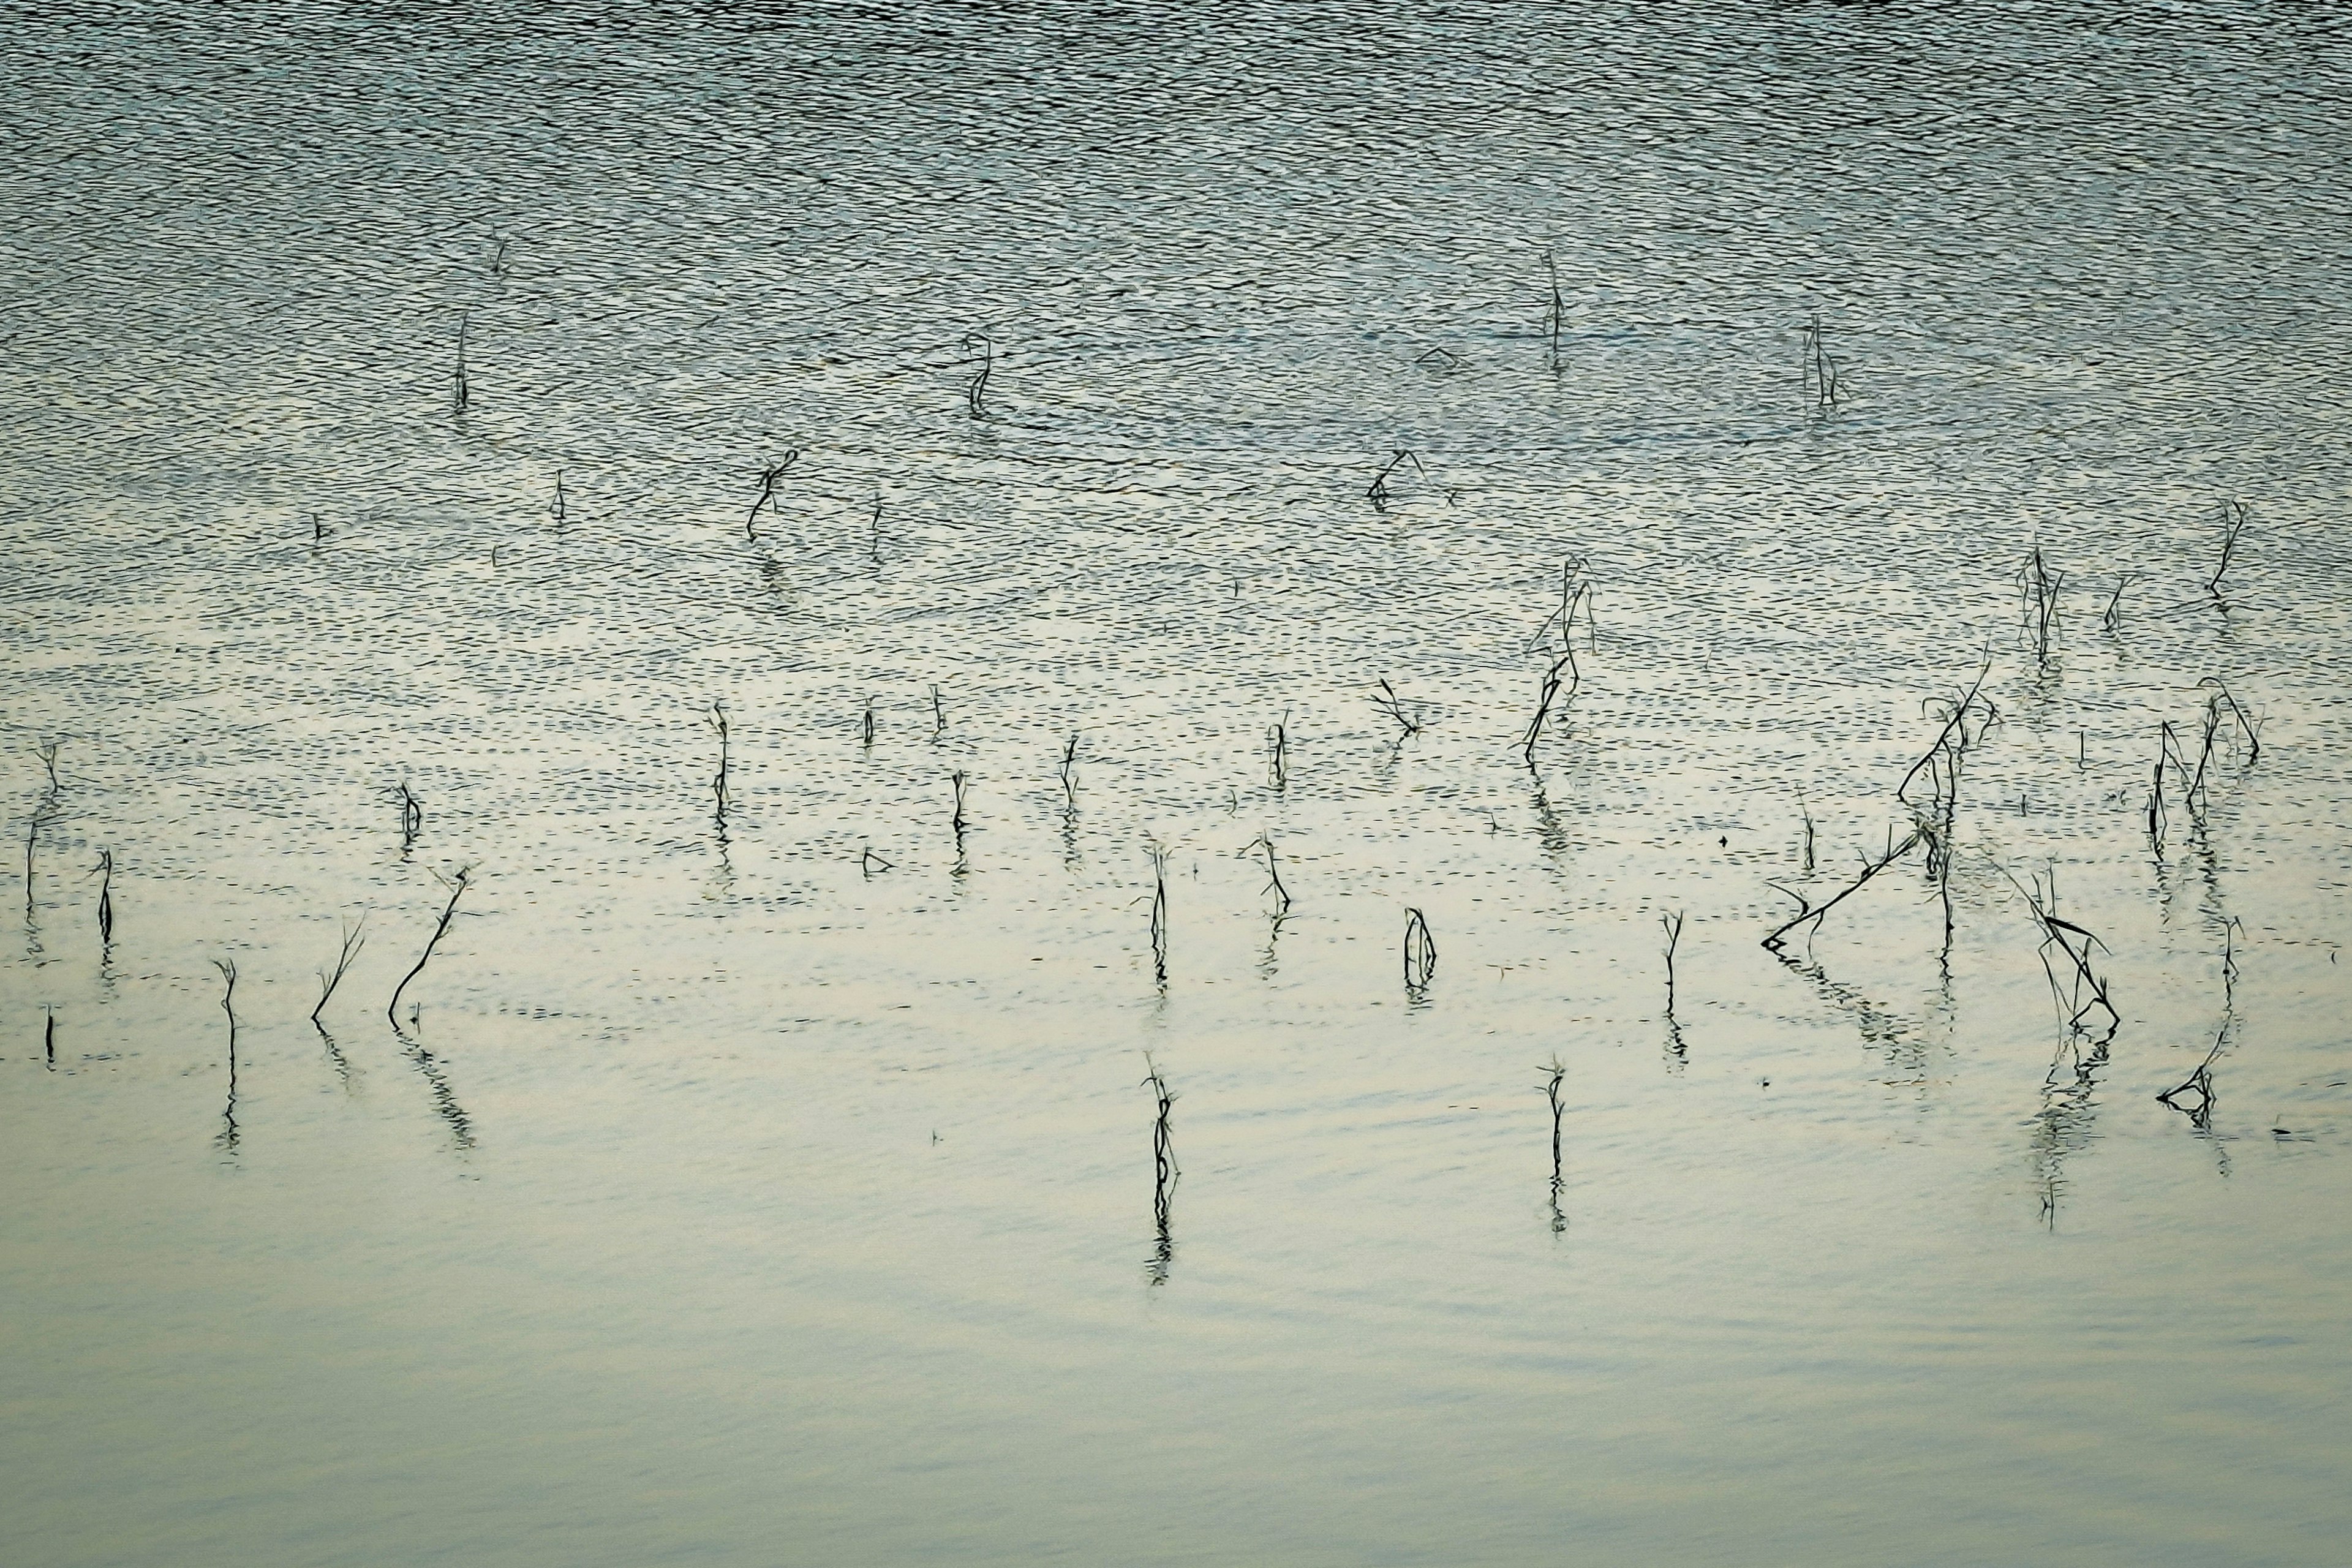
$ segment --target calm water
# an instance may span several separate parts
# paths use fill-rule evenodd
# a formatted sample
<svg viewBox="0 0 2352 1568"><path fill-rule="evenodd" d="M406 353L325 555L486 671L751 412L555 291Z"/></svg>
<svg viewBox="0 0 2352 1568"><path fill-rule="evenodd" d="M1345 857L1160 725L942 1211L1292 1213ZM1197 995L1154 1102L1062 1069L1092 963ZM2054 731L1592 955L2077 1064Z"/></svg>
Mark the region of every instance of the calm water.
<svg viewBox="0 0 2352 1568"><path fill-rule="evenodd" d="M40 9L0 26L0 606L9 938L0 970L0 1559L28 1563L2340 1563L2352 1558L2352 966L2347 426L2352 35L2320 6L2152 14L1998 6L875 11L741 5L586 13ZM1978 670L1997 713L1960 768L1948 891L1907 856L1775 956L1758 939L1911 828L1895 787ZM2021 886L2052 877L2120 1017L2070 1030ZM2146 814L2163 723L2197 763L2212 679L2261 725L2220 732L2196 803L2171 774L2160 844ZM1576 690L1521 754L1577 559ZM1166 1078L1175 1181L1158 1183L1148 1062ZM362 920L365 944L314 1026L318 976ZM2019 577L2034 548L2057 583L2044 638ZM1434 974L1405 984L1407 910L1434 936ZM2159 1103L2206 1061L2209 1104Z"/></svg>

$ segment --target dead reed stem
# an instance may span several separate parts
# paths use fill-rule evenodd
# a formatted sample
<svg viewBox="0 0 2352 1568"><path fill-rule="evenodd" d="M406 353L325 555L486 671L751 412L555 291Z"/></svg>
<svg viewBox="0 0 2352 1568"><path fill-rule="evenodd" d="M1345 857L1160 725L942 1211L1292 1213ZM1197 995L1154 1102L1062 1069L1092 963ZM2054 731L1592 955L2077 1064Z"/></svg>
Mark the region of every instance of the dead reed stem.
<svg viewBox="0 0 2352 1568"><path fill-rule="evenodd" d="M1547 1080L1542 1086L1547 1095L1551 1115L1551 1170L1549 1186L1550 1227L1555 1235L1564 1232L1566 1224L1560 1202L1564 1188L1562 1138L1564 1064L1556 1054L1538 1070L1547 1073Z"/></svg>
<svg viewBox="0 0 2352 1568"><path fill-rule="evenodd" d="M1387 679L1383 679L1378 682L1381 693L1371 699L1372 703L1397 724L1402 736L1417 735L1421 731L1425 704L1417 700L1412 703L1410 708L1399 698Z"/></svg>
<svg viewBox="0 0 2352 1568"><path fill-rule="evenodd" d="M1286 915L1291 907L1292 900L1279 875L1275 850L1268 835L1263 832L1240 852L1245 857L1254 852L1263 853L1269 879L1269 889L1277 900L1276 918Z"/></svg>
<svg viewBox="0 0 2352 1568"><path fill-rule="evenodd" d="M2213 572L2206 581L2209 593L2218 600L2221 595L2221 584L2231 561L2242 531L2248 519L2247 510L2242 503L2226 499L2221 502L2223 528L2223 536L2220 557Z"/></svg>
<svg viewBox="0 0 2352 1568"><path fill-rule="evenodd" d="M1416 998L1424 995L1433 974L1437 955L1437 949L1424 914L1420 909L1409 907L1403 942L1403 965L1404 984L1408 993Z"/></svg>
<svg viewBox="0 0 2352 1568"><path fill-rule="evenodd" d="M319 972L322 993L309 1016L315 1025L364 944L363 929L366 916L363 912L358 923L344 926L338 957L331 970Z"/></svg>
<svg viewBox="0 0 2352 1568"><path fill-rule="evenodd" d="M1165 873L1168 857L1167 849L1155 844L1150 849L1154 873L1154 888L1150 906L1150 931L1156 984L1164 989L1167 983L1167 963L1169 942L1169 916Z"/></svg>
<svg viewBox="0 0 2352 1568"><path fill-rule="evenodd" d="M780 505L776 492L777 484L797 461L801 454L797 448L788 450L782 459L762 468L759 475L761 489L747 516L746 528L747 541L757 543L756 521L763 506L773 515L779 512Z"/></svg>
<svg viewBox="0 0 2352 1568"><path fill-rule="evenodd" d="M1146 1055L1148 1075L1141 1084L1150 1089L1156 1101L1153 1145L1155 1183L1154 1198L1155 1247L1148 1276L1152 1286L1165 1284L1172 1263L1172 1194L1181 1174L1172 1147L1171 1111L1175 1097L1148 1051Z"/></svg>
<svg viewBox="0 0 2352 1568"><path fill-rule="evenodd" d="M978 370L965 390L969 416L979 418L986 416L985 398L988 383L992 371L993 353L992 339L985 332L973 332L962 339L962 346L968 353L977 351L982 357Z"/></svg>
<svg viewBox="0 0 2352 1568"><path fill-rule="evenodd" d="M421 973L435 949L452 921L460 899L469 884L471 867L462 867L451 878L442 879L450 889L450 897L417 962L397 985L387 1005L386 1016L396 1032L400 1029L395 1009L406 987Z"/></svg>

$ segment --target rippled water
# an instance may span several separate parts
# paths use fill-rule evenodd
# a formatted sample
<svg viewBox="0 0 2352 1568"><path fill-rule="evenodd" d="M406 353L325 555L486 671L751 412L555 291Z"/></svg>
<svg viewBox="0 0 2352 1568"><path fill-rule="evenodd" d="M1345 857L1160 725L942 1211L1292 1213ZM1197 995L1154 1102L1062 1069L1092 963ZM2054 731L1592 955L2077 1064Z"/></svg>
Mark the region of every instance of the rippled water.
<svg viewBox="0 0 2352 1568"><path fill-rule="evenodd" d="M2352 1219L2346 474L2351 53L2334 11L2294 5L2137 14L2017 5L1375 10L1289 5L1189 12L730 6L589 12L41 9L0 28L3 801L23 927L0 961L0 1557L29 1563L2339 1563L2352 1537ZM1944 903L1915 852L1773 954L1759 939L1912 829L1895 786L1978 672L1997 714L1962 763ZM2121 1016L2069 1029L2023 892L2052 879ZM1522 755L1573 560L1583 561L1572 692ZM2161 724L2197 768L2213 680L2245 707L2148 833ZM366 944L313 1026L320 971L361 921ZM2057 584L2045 640L2019 575L2035 548ZM1406 984L1406 910L1426 916L1435 972ZM1173 1184L1157 1182L1152 1068L1165 1076Z"/></svg>

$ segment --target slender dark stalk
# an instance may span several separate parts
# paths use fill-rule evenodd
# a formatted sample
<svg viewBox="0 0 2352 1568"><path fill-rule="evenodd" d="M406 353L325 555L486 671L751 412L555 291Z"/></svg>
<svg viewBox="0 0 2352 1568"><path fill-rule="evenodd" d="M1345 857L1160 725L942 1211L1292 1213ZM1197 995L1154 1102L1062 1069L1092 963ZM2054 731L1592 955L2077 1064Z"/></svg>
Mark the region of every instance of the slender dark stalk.
<svg viewBox="0 0 2352 1568"><path fill-rule="evenodd" d="M1677 911L1670 916L1661 914L1661 923L1665 935L1665 945L1663 951L1665 964L1666 1014L1671 1020L1674 1010L1675 989L1675 957L1684 922L1683 911Z"/></svg>
<svg viewBox="0 0 2352 1568"><path fill-rule="evenodd" d="M869 696L866 700L861 721L861 734L862 745L869 751L875 742L877 728L877 718L873 699Z"/></svg>
<svg viewBox="0 0 2352 1568"><path fill-rule="evenodd" d="M1066 801L1066 810L1075 812L1076 802L1076 776L1075 771L1075 763L1079 742L1079 732L1075 731L1069 734L1060 765L1059 776Z"/></svg>
<svg viewBox="0 0 2352 1568"><path fill-rule="evenodd" d="M567 522L567 492L562 470L559 468L556 478L554 499L551 510L554 524L560 532Z"/></svg>
<svg viewBox="0 0 2352 1568"><path fill-rule="evenodd" d="M469 883L471 867L460 868L444 883L451 889L450 897L416 963L395 988L386 1009L386 1016L397 1033L399 1026L396 1012L398 1003L408 984L414 981L425 967L436 945L450 925L459 900Z"/></svg>
<svg viewBox="0 0 2352 1568"><path fill-rule="evenodd" d="M44 765L47 778L47 792L53 795L62 787L56 769L62 742L54 739L37 743L35 750Z"/></svg>
<svg viewBox="0 0 2352 1568"><path fill-rule="evenodd" d="M227 1018L227 1090L223 1120L224 1127L215 1141L226 1152L234 1154L238 1147L239 1131L236 1117L238 1095L237 1024L233 1006L234 989L237 976L237 969L233 960L212 960L224 979L225 988L221 1005Z"/></svg>
<svg viewBox="0 0 2352 1568"><path fill-rule="evenodd" d="M972 418L986 417L985 395L993 363L993 341L984 331L967 334L961 344L967 353L977 351L982 357L979 369L968 384L966 395L968 412Z"/></svg>
<svg viewBox="0 0 2352 1568"><path fill-rule="evenodd" d="M2251 718L2218 679L2209 677L2200 682L2200 687L2211 687L2213 690L2208 700L2208 737L2220 728L2220 716L2225 709L2235 720L2236 732L2245 744L2247 764L2258 761L2261 750L2259 740L2259 721Z"/></svg>
<svg viewBox="0 0 2352 1568"><path fill-rule="evenodd" d="M1801 791L1798 795L1803 835L1801 844L1801 865L1804 874L1811 875L1815 868L1816 826Z"/></svg>
<svg viewBox="0 0 2352 1568"><path fill-rule="evenodd" d="M2056 624L2060 594L2063 584L2063 574L2050 571L2041 548L2036 542L2020 570L2017 577L2025 603L2025 623L2033 640L2038 662L2048 660L2052 632Z"/></svg>
<svg viewBox="0 0 2352 1568"><path fill-rule="evenodd" d="M941 692L940 687L935 683L929 687L931 701L934 710L935 722L934 738L943 734L946 725Z"/></svg>
<svg viewBox="0 0 2352 1568"><path fill-rule="evenodd" d="M2156 1097L2159 1103L2188 1115L2193 1127L2200 1132L2210 1130L2216 1103L2210 1071L2211 1066L2229 1040L2229 1027L2226 1023L2218 1033L2212 1046L2189 1076L2178 1085Z"/></svg>
<svg viewBox="0 0 2352 1568"><path fill-rule="evenodd" d="M1567 698L1572 699L1581 678L1571 648L1564 650L1548 669L1541 685L1538 705L1523 740L1522 747L1524 759L1532 767L1534 750L1545 721L1556 699L1559 698L1565 676L1568 687Z"/></svg>
<svg viewBox="0 0 2352 1568"><path fill-rule="evenodd" d="M950 773L950 781L953 793L953 809L951 818L951 826L960 842L968 826L965 807L969 775L965 771L958 770Z"/></svg>
<svg viewBox="0 0 2352 1568"><path fill-rule="evenodd" d="M1366 496L1376 510L1384 510L1391 495L1386 480L1402 465L1410 462L1416 471L1425 476L1426 470L1417 455L1409 449L1393 449L1391 457L1374 477L1367 489Z"/></svg>
<svg viewBox="0 0 2352 1568"><path fill-rule="evenodd" d="M1276 918L1286 915L1291 907L1292 900L1280 878L1275 850L1268 835L1262 833L1240 852L1244 856L1255 852L1264 854L1269 879L1269 890L1277 900Z"/></svg>
<svg viewBox="0 0 2352 1568"><path fill-rule="evenodd" d="M1423 912L1420 909L1409 907L1403 943L1403 968L1405 987L1410 994L1417 998L1424 994L1433 977L1437 956L1437 950Z"/></svg>
<svg viewBox="0 0 2352 1568"><path fill-rule="evenodd" d="M880 523L883 509L883 500L878 496L875 499L869 527L869 546L870 564L878 569L881 564L880 538Z"/></svg>
<svg viewBox="0 0 2352 1568"><path fill-rule="evenodd" d="M55 1020L53 1008L47 1015L44 1036L45 1063L47 1069L53 1071L56 1064L55 1039Z"/></svg>
<svg viewBox="0 0 2352 1568"><path fill-rule="evenodd" d="M394 787L399 805L403 839L402 852L404 857L409 853L421 831L424 818L421 804L404 781Z"/></svg>
<svg viewBox="0 0 2352 1568"><path fill-rule="evenodd" d="M1278 792L1286 788L1288 775L1287 758L1287 723L1289 712L1286 710L1283 720L1271 726L1268 731L1268 785Z"/></svg>
<svg viewBox="0 0 2352 1568"><path fill-rule="evenodd" d="M2248 519L2247 510L2242 503L2225 499L2221 503L2223 538L2220 557L2214 571L2205 583L2208 590L2217 600L2220 596L2221 582L2230 565L2242 531Z"/></svg>
<svg viewBox="0 0 2352 1568"><path fill-rule="evenodd" d="M344 927L338 957L331 970L319 972L322 993L310 1016L314 1024L318 1023L321 1013L363 946L364 912L357 923Z"/></svg>
<svg viewBox="0 0 2352 1568"><path fill-rule="evenodd" d="M722 831L730 802L730 734L729 720L723 700L713 700L705 719L716 735L719 744L719 770L713 781L716 815Z"/></svg>
<svg viewBox="0 0 2352 1568"><path fill-rule="evenodd" d="M1803 335L1803 379L1806 391L1811 395L1817 411L1830 411L1836 407L1839 396L1839 368L1835 361L1826 351L1817 312L1810 315Z"/></svg>
<svg viewBox="0 0 2352 1568"><path fill-rule="evenodd" d="M1564 1188L1562 1144L1562 1123L1564 1110L1562 1092L1565 1067L1556 1053L1539 1070L1548 1074L1544 1086L1551 1113L1551 1171L1549 1187L1550 1227L1555 1236L1564 1232L1566 1224L1560 1202Z"/></svg>
<svg viewBox="0 0 2352 1568"><path fill-rule="evenodd" d="M2043 934L2043 961L2060 1009L2067 1013L2069 1028L2083 1033L2083 1019L2095 1010L2104 1013L2108 1020L2107 1037L2121 1025L2120 1014L2112 1005L2105 981L2093 969L2092 957L2105 945L2088 930L2058 915L2054 876L2044 891L2021 885L2004 868L2001 874L2022 897ZM2049 963L2048 949L2053 945L2064 955L2071 972L2069 994L2061 997L2056 969Z"/></svg>
<svg viewBox="0 0 2352 1568"><path fill-rule="evenodd" d="M1557 376L1563 369L1560 350L1564 316L1564 301L1553 251L1548 248L1541 254L1549 282L1549 303L1547 321L1549 342L1549 368Z"/></svg>
<svg viewBox="0 0 2352 1568"><path fill-rule="evenodd" d="M467 346L470 320L470 311L462 311L457 342L457 354L453 383L453 412L461 415L467 411L470 399L470 386L467 364Z"/></svg>
<svg viewBox="0 0 2352 1568"><path fill-rule="evenodd" d="M1801 912L1763 938L1760 945L1776 952L1782 951L1787 934L1801 925L1818 922L1829 910L1866 886L1876 876L1920 845L1925 837L1924 832L1916 827L1898 844L1891 845L1879 859L1865 859L1856 879L1820 905L1811 905L1802 896L1791 893L1801 906Z"/></svg>
<svg viewBox="0 0 2352 1568"><path fill-rule="evenodd" d="M2102 617L2102 628L2111 633L2120 630L2120 600L2126 588L2137 574L2126 572L2118 574L2116 583Z"/></svg>
<svg viewBox="0 0 2352 1568"><path fill-rule="evenodd" d="M1156 1106L1153 1143L1155 1180L1154 1204L1155 1246L1146 1276L1152 1286L1164 1285L1170 1275L1173 1253L1171 1218L1172 1194L1181 1174L1172 1146L1171 1116L1174 1096L1147 1051L1148 1076L1141 1083L1152 1091Z"/></svg>
<svg viewBox="0 0 2352 1568"><path fill-rule="evenodd" d="M1164 989L1167 983L1167 963L1169 941L1169 914L1165 875L1168 853L1164 848L1155 844L1150 849L1155 881L1150 905L1150 931L1156 984Z"/></svg>
<svg viewBox="0 0 2352 1568"><path fill-rule="evenodd" d="M1397 696L1389 681L1384 679L1378 682L1381 694L1372 699L1373 704L1395 722L1404 737L1418 734L1422 728L1425 704L1415 700L1410 708Z"/></svg>
<svg viewBox="0 0 2352 1568"><path fill-rule="evenodd" d="M796 447L788 451L781 460L761 469L759 475L761 489L747 517L746 532L748 541L757 542L755 523L763 506L773 515L781 510L776 492L776 485L799 458L800 453Z"/></svg>
<svg viewBox="0 0 2352 1568"><path fill-rule="evenodd" d="M893 863L877 855L867 844L862 849L860 863L862 874L869 879L877 871L886 872L893 868Z"/></svg>

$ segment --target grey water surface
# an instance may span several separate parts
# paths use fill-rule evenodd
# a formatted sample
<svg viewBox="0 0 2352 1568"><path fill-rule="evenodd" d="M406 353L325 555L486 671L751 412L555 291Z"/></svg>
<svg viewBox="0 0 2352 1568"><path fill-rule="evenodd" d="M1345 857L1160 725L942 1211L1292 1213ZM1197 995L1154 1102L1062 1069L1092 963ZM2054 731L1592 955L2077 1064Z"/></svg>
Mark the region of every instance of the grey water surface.
<svg viewBox="0 0 2352 1568"><path fill-rule="evenodd" d="M10 6L0 31L1 863L0 1282L0 1562L37 1565L901 1563L2339 1564L2352 1561L2351 551L2347 544L2352 26L2331 5L561 6ZM1949 826L1772 952L1760 940L1918 830L1906 772L1930 755ZM1980 679L1956 784L1943 721ZM2112 1020L2047 932L2076 930ZM365 943L317 1018L320 978L354 929ZM1408 910L1437 954L1407 983Z"/></svg>

